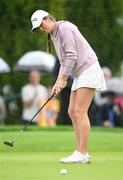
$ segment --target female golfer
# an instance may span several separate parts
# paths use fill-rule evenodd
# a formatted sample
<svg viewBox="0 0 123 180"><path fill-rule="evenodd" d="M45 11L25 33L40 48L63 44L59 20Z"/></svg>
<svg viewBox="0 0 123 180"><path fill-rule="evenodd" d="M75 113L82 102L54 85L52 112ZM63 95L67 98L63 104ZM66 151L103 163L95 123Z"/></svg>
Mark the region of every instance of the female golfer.
<svg viewBox="0 0 123 180"><path fill-rule="evenodd" d="M90 157L88 153L88 149L87 149L90 130L90 124L88 114L88 110L93 98L95 90L106 90L106 86L104 78L103 73L99 64L98 59L95 53L87 41L83 36L75 25L70 22L66 21L57 21L47 12L42 10L38 10L33 13L31 17L32 27L32 31L39 30L48 33L48 37L52 36L51 37L53 43L60 63L60 68L58 77L52 90L52 94L53 93L59 94L63 88L67 85L67 80L70 75L74 78L73 84L71 90L70 100L69 105L68 112L72 122L76 137L77 142L77 146L75 151L69 156L60 160L60 162L65 163L90 163Z"/></svg>

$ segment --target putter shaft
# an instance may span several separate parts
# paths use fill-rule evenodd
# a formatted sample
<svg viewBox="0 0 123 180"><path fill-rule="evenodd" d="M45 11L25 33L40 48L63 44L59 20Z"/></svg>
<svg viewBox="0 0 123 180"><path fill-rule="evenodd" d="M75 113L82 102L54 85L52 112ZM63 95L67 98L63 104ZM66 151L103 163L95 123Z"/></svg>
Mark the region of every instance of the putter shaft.
<svg viewBox="0 0 123 180"><path fill-rule="evenodd" d="M49 101L54 97L55 93L51 95L48 99L37 112L30 120L24 127L24 129L23 127L17 135L16 135L14 139L9 142L8 141L4 141L4 144L12 147L13 146L15 146L13 144L16 140L22 133L32 121L35 117L36 115L37 117L37 115Z"/></svg>

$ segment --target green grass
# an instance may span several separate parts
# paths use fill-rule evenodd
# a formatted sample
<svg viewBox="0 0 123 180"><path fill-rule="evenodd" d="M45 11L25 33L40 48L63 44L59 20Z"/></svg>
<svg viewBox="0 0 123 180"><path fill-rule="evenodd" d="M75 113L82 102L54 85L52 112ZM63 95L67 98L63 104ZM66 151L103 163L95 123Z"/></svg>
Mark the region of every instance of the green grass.
<svg viewBox="0 0 123 180"><path fill-rule="evenodd" d="M70 154L75 148L75 140L73 131L71 127L58 127L51 129L42 129L35 127L29 127L21 136L16 142L14 147L8 147L3 144L3 140L8 140L13 137L17 134L21 127L17 126L12 126L8 127L0 127L0 138L1 142L0 151L0 180L64 180L62 179L69 180L123 180L123 129L114 129L92 128L90 139L89 146L90 153L92 157L92 163L88 165L77 164L73 164L67 165L59 163L59 159ZM61 168L66 168L68 172L66 175L61 175L60 172Z"/></svg>

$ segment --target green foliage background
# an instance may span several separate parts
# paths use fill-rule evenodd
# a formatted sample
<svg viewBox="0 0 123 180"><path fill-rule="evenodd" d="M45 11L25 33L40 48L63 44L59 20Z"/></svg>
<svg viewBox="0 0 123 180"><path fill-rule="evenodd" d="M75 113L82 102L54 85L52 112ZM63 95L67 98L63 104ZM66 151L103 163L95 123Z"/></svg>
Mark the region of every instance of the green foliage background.
<svg viewBox="0 0 123 180"><path fill-rule="evenodd" d="M122 48L123 42L123 26L117 23L117 19L123 16L123 4L122 0L94 0L96 1L88 0L52 0L44 0L46 1L34 0L1 0L0 3L0 56L7 61L12 69L16 62L25 52L35 50L46 50L46 39L44 34L34 33L36 34L31 33L31 28L30 17L33 12L38 9L43 9L47 11L53 15L57 19L65 19L70 21L76 24L79 28L82 33L90 43L97 54L100 62L102 66L107 66L111 68L114 74L119 72L122 60L123 54ZM9 74L0 74L0 85L2 86L7 83L11 84L15 94L19 94L21 88L27 81L27 74L18 73L12 72ZM12 122L17 122L16 118L20 118L21 114L21 109L20 107L17 112L14 116L9 114L7 119ZM46 85L50 84L51 80L48 75L45 75L42 80L42 83ZM21 108L21 103L21 102L19 99L18 103Z"/></svg>
<svg viewBox="0 0 123 180"><path fill-rule="evenodd" d="M75 0L77 1L72 0L70 1L66 1L66 8L67 6L66 16L69 20L75 23L79 27L81 32L83 33L90 43L96 52L99 58L99 60L102 66L107 66L111 68L114 74L118 72L123 58L123 52L121 48L123 44L123 26L118 25L117 19L123 15L123 1L121 0L93 0L95 1L87 0Z"/></svg>

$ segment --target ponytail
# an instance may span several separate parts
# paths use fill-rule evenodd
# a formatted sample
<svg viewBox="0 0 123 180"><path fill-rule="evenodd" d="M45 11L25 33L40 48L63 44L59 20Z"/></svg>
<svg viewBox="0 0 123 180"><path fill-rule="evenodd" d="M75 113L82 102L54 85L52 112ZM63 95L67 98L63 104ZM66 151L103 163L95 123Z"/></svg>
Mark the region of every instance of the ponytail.
<svg viewBox="0 0 123 180"><path fill-rule="evenodd" d="M50 53L51 53L51 36L49 32L47 35L47 52ZM42 19L47 19L48 18L52 20L53 21L55 21L55 18L50 15L47 16Z"/></svg>
<svg viewBox="0 0 123 180"><path fill-rule="evenodd" d="M51 53L51 36L49 32L47 35L47 49L48 53Z"/></svg>

